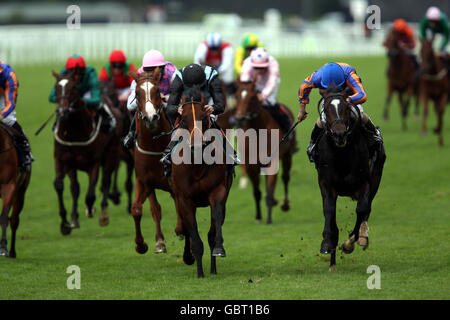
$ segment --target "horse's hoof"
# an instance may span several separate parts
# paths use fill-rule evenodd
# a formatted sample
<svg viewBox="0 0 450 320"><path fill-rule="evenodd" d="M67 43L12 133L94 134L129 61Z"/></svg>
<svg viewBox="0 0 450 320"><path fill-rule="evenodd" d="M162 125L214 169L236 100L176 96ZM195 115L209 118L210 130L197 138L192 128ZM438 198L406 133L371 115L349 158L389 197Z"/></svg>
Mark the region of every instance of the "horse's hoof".
<svg viewBox="0 0 450 320"><path fill-rule="evenodd" d="M112 200L112 201L115 205L119 205L120 203L120 198L121 194L119 192L115 192L113 193L108 195L108 198Z"/></svg>
<svg viewBox="0 0 450 320"><path fill-rule="evenodd" d="M99 218L99 225L103 227L108 225L109 223L109 218L106 211L102 211L102 212Z"/></svg>
<svg viewBox="0 0 450 320"><path fill-rule="evenodd" d="M369 241L368 237L359 236L358 241L357 240L358 245L363 247L363 250L366 250L369 246Z"/></svg>
<svg viewBox="0 0 450 320"><path fill-rule="evenodd" d="M79 228L80 228L80 224L79 224L78 220L72 220L70 224L70 226L72 229Z"/></svg>
<svg viewBox="0 0 450 320"><path fill-rule="evenodd" d="M10 253L9 251L9 256L7 257L12 258L16 258L16 253L12 251Z"/></svg>
<svg viewBox="0 0 450 320"><path fill-rule="evenodd" d="M323 254L330 254L335 251L335 247L334 247L328 242L322 241L321 247L320 249L320 253Z"/></svg>
<svg viewBox="0 0 450 320"><path fill-rule="evenodd" d="M60 233L61 231L62 235L68 235L70 234L72 229L69 223L63 223L65 224L61 224L60 229Z"/></svg>
<svg viewBox="0 0 450 320"><path fill-rule="evenodd" d="M92 218L93 217L96 210L95 206L94 208L93 206L91 210L90 209L90 212L88 208L85 209L85 213L88 218Z"/></svg>
<svg viewBox="0 0 450 320"><path fill-rule="evenodd" d="M267 224L272 224L272 220L270 219L268 219L267 222Z"/></svg>
<svg viewBox="0 0 450 320"><path fill-rule="evenodd" d="M226 253L224 248L222 247L223 248L217 247L219 248L214 248L212 252L212 256L221 257L226 257Z"/></svg>
<svg viewBox="0 0 450 320"><path fill-rule="evenodd" d="M0 256L2 256L9 257L9 253L8 253L7 249L3 248L0 248Z"/></svg>
<svg viewBox="0 0 450 320"><path fill-rule="evenodd" d="M144 242L141 244L136 244L135 249L137 253L141 254L145 254L148 250L148 245Z"/></svg>
<svg viewBox="0 0 450 320"><path fill-rule="evenodd" d="M182 241L183 239L184 241L184 237L185 238L183 234L178 234L180 235L177 235L178 240Z"/></svg>
<svg viewBox="0 0 450 320"><path fill-rule="evenodd" d="M157 253L167 253L167 251L164 241L158 241L156 244L154 252Z"/></svg>
<svg viewBox="0 0 450 320"><path fill-rule="evenodd" d="M348 254L352 253L354 250L354 246L355 238L354 234L352 237L348 239L342 244L340 248L343 252L343 253Z"/></svg>
<svg viewBox="0 0 450 320"><path fill-rule="evenodd" d="M329 272L336 272L337 270L336 265L333 265L329 267Z"/></svg>
<svg viewBox="0 0 450 320"><path fill-rule="evenodd" d="M290 208L290 206L288 202L285 202L281 207L282 211L288 211Z"/></svg>

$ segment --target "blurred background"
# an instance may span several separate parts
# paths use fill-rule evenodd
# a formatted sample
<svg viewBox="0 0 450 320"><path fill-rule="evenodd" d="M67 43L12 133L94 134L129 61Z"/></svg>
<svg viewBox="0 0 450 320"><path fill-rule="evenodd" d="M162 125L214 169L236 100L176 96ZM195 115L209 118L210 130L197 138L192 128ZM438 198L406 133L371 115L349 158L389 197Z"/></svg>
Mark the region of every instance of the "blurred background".
<svg viewBox="0 0 450 320"><path fill-rule="evenodd" d="M64 62L67 57L74 53L82 54L87 60L105 60L113 49L124 49L129 59L140 59L147 50L154 48L163 52L168 59L191 59L197 46L205 37L208 32L216 31L221 33L224 40L237 47L246 31L256 33L274 57L381 55L385 53L381 43L394 18L404 18L415 28L429 6L434 5L449 13L450 0L421 0L412 2L407 0L386 1L366 0L299 0L295 1L241 0L216 1L204 0L181 0L82 1L75 3L60 1L29 1L0 1L0 58L14 65ZM368 15L366 10L369 5L377 5L380 9L381 24L379 29L371 30L364 26ZM68 29L66 22L71 13L66 10L72 3L80 7L81 21L80 29Z"/></svg>

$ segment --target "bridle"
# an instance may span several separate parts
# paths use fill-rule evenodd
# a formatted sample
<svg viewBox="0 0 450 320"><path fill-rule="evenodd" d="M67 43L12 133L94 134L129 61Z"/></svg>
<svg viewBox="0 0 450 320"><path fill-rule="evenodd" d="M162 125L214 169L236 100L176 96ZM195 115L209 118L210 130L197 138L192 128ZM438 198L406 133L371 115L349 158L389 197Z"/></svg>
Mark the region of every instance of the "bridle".
<svg viewBox="0 0 450 320"><path fill-rule="evenodd" d="M327 121L325 123L326 133L333 135L334 133L332 127L337 124L343 124L346 128L344 136L350 136L352 133L355 127L352 123L352 119L351 115L353 107L358 115L359 124L362 120L361 115L358 109L352 104L345 101L346 96L341 93L334 93L336 94L331 94L327 96L320 99L317 106L320 117L322 119L322 113L325 113L326 108L330 105L329 101L333 98L339 98L340 102L346 104L347 108L346 111L348 120L346 121L339 116L338 109L337 112L337 118L330 122L328 121L328 117L326 117ZM323 100L323 110L320 110L321 103Z"/></svg>
<svg viewBox="0 0 450 320"><path fill-rule="evenodd" d="M153 122L157 122L160 120L163 107L162 103L161 105L159 105L157 110L156 113L156 117L157 118L152 121L150 121L146 115L139 108L137 113L137 117L142 119L145 122L149 123ZM148 81L153 80L153 81L157 80L157 79L149 75L146 76L139 79L139 84L143 81L145 81L148 85ZM151 100L151 97L148 86L147 84L147 89L146 99L144 103L144 105L148 102L149 102L153 104ZM137 82L136 85L137 87Z"/></svg>
<svg viewBox="0 0 450 320"><path fill-rule="evenodd" d="M195 113L195 109L194 105L202 105L203 107L204 103L203 102L195 101L192 98L191 101L187 101L180 105L183 109L183 107L188 104L191 104L192 113L193 117L193 123L194 127L193 128L190 132L190 142L192 139L192 137L195 133L197 130L200 134L203 142L204 135L202 131L197 125L196 117ZM181 118L179 126L180 127L182 127L186 125L186 121L182 116ZM211 127L211 120L209 116L207 116L208 124L208 129L212 128Z"/></svg>
<svg viewBox="0 0 450 320"><path fill-rule="evenodd" d="M247 113L239 120L252 120L258 117L259 117L260 113L260 109L259 111L254 111L248 110ZM254 88L250 88L252 89L239 89L241 92L242 95L242 91L256 92L258 91Z"/></svg>

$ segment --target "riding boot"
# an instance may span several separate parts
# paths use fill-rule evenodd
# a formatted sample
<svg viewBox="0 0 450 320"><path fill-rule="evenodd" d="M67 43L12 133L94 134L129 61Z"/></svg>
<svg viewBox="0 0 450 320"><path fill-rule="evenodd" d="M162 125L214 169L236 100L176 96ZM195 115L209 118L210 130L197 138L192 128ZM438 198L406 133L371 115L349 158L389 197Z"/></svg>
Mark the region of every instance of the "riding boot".
<svg viewBox="0 0 450 320"><path fill-rule="evenodd" d="M116 120L114 116L107 106L103 104L98 108L97 112L98 110L99 115L101 115L104 120L102 127L103 132L107 134L111 133L116 127Z"/></svg>
<svg viewBox="0 0 450 320"><path fill-rule="evenodd" d="M19 167L23 169L28 169L34 159L31 153L31 148L27 138L18 122L15 122L12 127L13 128L19 133L18 135L14 135L13 141L18 151L19 163Z"/></svg>
<svg viewBox="0 0 450 320"><path fill-rule="evenodd" d="M324 131L324 129L319 127L315 123L311 136L310 144L307 148L307 154L309 158L310 162L314 162L317 157L317 152L316 148L315 148L320 136L321 136Z"/></svg>
<svg viewBox="0 0 450 320"><path fill-rule="evenodd" d="M164 168L164 175L168 178L171 174L171 164L172 166L171 155L172 150L179 142L179 140L171 140L167 146L166 147L160 160L160 163L162 163Z"/></svg>
<svg viewBox="0 0 450 320"><path fill-rule="evenodd" d="M123 140L123 144L125 148L129 149L132 148L135 142L135 138L136 124L135 118L136 110L132 111L131 110L131 114L132 118L130 126L129 131Z"/></svg>
<svg viewBox="0 0 450 320"><path fill-rule="evenodd" d="M374 125L370 118L368 118L368 120L363 126L366 131L369 135L369 148L378 149L380 148L383 142L383 140L379 127Z"/></svg>

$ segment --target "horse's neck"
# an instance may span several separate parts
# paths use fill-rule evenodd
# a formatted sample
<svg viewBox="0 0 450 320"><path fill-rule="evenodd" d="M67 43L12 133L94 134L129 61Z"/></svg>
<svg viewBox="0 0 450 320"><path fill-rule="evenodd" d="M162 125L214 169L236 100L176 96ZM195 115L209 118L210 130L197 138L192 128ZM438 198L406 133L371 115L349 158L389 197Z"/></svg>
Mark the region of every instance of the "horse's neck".
<svg viewBox="0 0 450 320"><path fill-rule="evenodd" d="M256 108L259 108L259 112L257 117L254 118L249 121L249 128L262 129L270 129L279 128L278 124L274 118L270 115L269 111L264 108L261 104Z"/></svg>
<svg viewBox="0 0 450 320"><path fill-rule="evenodd" d="M62 138L68 139L81 138L86 138L90 136L94 127L93 123L94 119L86 108L77 112L72 115L66 119L59 119L58 127L58 131Z"/></svg>
<svg viewBox="0 0 450 320"><path fill-rule="evenodd" d="M0 151L5 149L9 147L11 144L11 140L8 133L7 134L6 128L3 128L3 125L1 125L0 130Z"/></svg>

